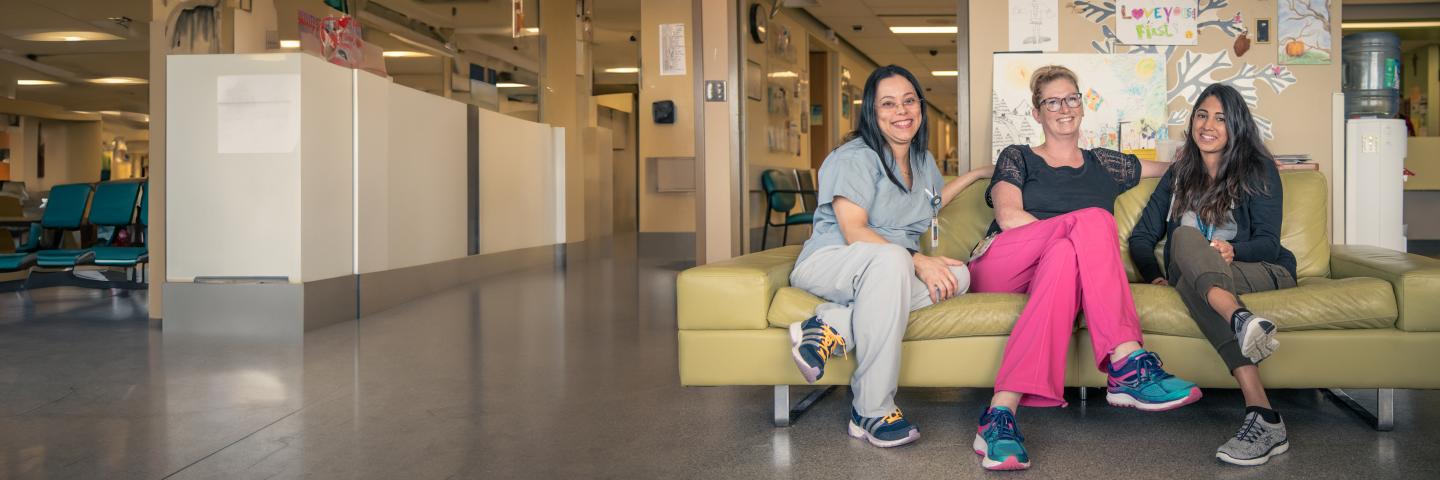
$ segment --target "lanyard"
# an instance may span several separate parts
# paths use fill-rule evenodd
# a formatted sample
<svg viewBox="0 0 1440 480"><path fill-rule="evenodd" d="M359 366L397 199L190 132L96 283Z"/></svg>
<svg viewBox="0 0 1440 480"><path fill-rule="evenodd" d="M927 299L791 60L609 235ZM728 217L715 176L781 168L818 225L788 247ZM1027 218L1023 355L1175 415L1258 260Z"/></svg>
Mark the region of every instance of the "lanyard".
<svg viewBox="0 0 1440 480"><path fill-rule="evenodd" d="M930 238L932 253L939 245L939 234L938 215L942 201L941 196L926 188L925 193L930 196L930 203L932 211L932 215L930 221Z"/></svg>

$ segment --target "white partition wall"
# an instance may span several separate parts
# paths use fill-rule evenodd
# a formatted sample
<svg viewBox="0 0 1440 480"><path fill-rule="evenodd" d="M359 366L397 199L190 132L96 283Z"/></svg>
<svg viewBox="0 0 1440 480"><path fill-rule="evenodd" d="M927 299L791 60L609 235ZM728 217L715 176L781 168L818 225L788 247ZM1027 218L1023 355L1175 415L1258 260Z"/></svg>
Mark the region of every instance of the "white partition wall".
<svg viewBox="0 0 1440 480"><path fill-rule="evenodd" d="M454 260L467 256L468 155L467 108L465 104L406 87L369 73L356 71L357 168L359 192L357 215L358 273L363 274Z"/></svg>
<svg viewBox="0 0 1440 480"><path fill-rule="evenodd" d="M307 54L168 56L167 108L168 128L166 332L253 335L260 331L294 332L319 327L455 286L496 265L517 265L513 258L555 260L552 252L533 249L564 243L564 197L586 192L566 192L563 130L489 111L392 83L391 79L333 65ZM496 262L469 256L472 249L481 254L517 251L509 260ZM579 174L597 174L596 165ZM594 147L610 150L605 141Z"/></svg>
<svg viewBox="0 0 1440 480"><path fill-rule="evenodd" d="M562 129L480 109L477 123L479 147L479 253L485 254L563 243L563 199L565 195L563 177L564 153Z"/></svg>
<svg viewBox="0 0 1440 480"><path fill-rule="evenodd" d="M167 57L167 200L167 281L188 282L197 277L284 277L292 284L352 274L352 86L350 71L304 54L266 54L262 55L185 55Z"/></svg>

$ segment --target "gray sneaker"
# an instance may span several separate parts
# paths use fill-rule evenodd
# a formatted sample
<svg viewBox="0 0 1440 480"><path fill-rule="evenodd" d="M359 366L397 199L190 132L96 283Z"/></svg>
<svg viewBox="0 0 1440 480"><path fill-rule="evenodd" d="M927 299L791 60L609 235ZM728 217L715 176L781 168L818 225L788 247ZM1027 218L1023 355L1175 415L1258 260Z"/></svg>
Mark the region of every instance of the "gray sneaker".
<svg viewBox="0 0 1440 480"><path fill-rule="evenodd" d="M1217 459L1232 464L1246 466L1254 466L1264 464L1273 456L1285 453L1289 447L1283 420L1273 424L1266 422L1258 412L1248 412L1242 426L1236 435L1219 448L1216 455Z"/></svg>
<svg viewBox="0 0 1440 480"><path fill-rule="evenodd" d="M1279 342L1274 338L1277 328L1271 320L1264 318L1247 311L1242 311L1237 314L1239 322L1233 326L1238 340L1242 354L1253 362L1258 363L1272 355L1278 348Z"/></svg>

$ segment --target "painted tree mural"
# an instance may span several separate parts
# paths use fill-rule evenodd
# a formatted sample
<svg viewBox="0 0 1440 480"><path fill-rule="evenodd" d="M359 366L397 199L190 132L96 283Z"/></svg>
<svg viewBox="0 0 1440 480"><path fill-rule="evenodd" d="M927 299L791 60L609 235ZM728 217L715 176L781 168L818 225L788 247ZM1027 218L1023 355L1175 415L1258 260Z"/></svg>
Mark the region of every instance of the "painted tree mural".
<svg viewBox="0 0 1440 480"><path fill-rule="evenodd" d="M1171 104L1180 103L1179 109L1171 112L1168 123L1172 126L1184 125L1189 115L1188 110L1205 86L1217 82L1231 85L1239 91L1252 109L1258 109L1260 99L1258 85L1262 84L1278 94L1297 81L1287 67L1271 64L1259 66L1241 62L1238 67L1231 59L1229 49L1223 49L1212 53L1199 53L1186 50L1175 66L1175 70L1167 81L1171 82L1168 100ZM1121 45L1110 26L1110 20L1116 13L1115 2L1077 0L1072 3L1071 10L1100 26L1104 40L1091 42L1092 48L1099 53L1162 53L1169 62L1178 46L1132 45ZM1229 6L1228 0L1203 0L1199 2L1198 29L1203 33L1209 31L1220 33L1233 38L1245 30L1241 14L1237 12L1232 16L1222 19L1220 10ZM1255 120L1264 139L1273 139L1271 120L1257 114Z"/></svg>

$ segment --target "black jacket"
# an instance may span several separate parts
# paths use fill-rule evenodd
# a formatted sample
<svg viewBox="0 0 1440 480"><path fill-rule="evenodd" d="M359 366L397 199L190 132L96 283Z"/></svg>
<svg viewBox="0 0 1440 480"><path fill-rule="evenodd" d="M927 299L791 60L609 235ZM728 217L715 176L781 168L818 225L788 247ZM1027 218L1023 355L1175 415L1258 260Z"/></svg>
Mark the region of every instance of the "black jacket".
<svg viewBox="0 0 1440 480"><path fill-rule="evenodd" d="M1263 183L1264 193L1244 196L1232 212L1237 226L1237 235L1231 243L1234 249L1234 260L1244 262L1266 262L1284 267L1295 277L1296 259L1293 253L1283 247L1280 242L1283 208L1283 189L1278 170L1273 164L1266 163ZM1174 175L1172 170L1164 175L1150 198L1128 240L1129 252L1136 265L1143 280L1148 283L1163 275L1154 255L1154 246L1180 226L1179 219L1168 219L1173 195ZM1164 254L1167 264L1170 256L1170 245L1167 241Z"/></svg>

